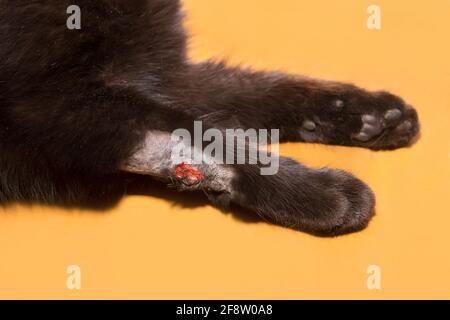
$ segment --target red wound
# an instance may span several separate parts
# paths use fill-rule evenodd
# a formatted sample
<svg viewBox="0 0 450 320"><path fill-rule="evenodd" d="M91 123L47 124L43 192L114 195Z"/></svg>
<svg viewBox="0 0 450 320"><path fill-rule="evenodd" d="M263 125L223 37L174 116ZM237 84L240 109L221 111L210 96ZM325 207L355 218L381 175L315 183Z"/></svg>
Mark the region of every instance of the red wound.
<svg viewBox="0 0 450 320"><path fill-rule="evenodd" d="M180 179L188 179L192 181L196 181L196 182L204 179L204 175L198 170L190 165L183 162L183 163L180 164L176 166L175 173L176 177Z"/></svg>

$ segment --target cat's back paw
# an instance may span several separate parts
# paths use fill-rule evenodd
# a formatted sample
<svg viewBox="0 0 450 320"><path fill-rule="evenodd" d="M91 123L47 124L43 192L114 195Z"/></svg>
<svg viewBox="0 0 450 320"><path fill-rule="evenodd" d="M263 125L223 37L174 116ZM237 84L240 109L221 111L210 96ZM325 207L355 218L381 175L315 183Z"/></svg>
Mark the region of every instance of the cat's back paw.
<svg viewBox="0 0 450 320"><path fill-rule="evenodd" d="M320 236L332 237L359 231L367 227L374 214L375 198L370 188L360 180L349 173L341 170L329 169L308 169L289 159L281 158L280 170L275 176L261 176L243 171L238 175L239 179L235 181L233 189L240 195L234 199L243 206L256 212L266 220L282 226Z"/></svg>

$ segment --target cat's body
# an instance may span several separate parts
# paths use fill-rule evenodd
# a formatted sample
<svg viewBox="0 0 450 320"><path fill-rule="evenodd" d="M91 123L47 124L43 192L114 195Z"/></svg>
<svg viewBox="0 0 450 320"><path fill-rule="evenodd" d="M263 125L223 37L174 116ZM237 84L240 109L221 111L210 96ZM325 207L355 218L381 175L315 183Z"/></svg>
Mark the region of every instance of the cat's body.
<svg viewBox="0 0 450 320"><path fill-rule="evenodd" d="M166 146L170 144L170 133L177 128L192 129L195 120L202 120L205 128L280 129L280 141L299 141L365 147L377 150L409 146L417 135L419 127L416 112L399 98L384 92L369 92L351 85L321 81L277 73L242 70L211 62L196 64L186 59L186 39L182 24L179 0L76 0L0 0L0 202L78 203L113 191L123 170L156 177L189 190L203 190L214 203L225 207L231 202L253 211L275 223L320 235L335 235L360 230L366 226L373 214L374 196L366 185L348 173L332 169L312 170L286 158L280 158L280 170L275 176L262 176L257 165L202 165L197 168L204 177L197 183L187 183L175 174L177 164L169 161ZM82 30L69 30L66 25L68 7L75 4L82 9Z"/></svg>

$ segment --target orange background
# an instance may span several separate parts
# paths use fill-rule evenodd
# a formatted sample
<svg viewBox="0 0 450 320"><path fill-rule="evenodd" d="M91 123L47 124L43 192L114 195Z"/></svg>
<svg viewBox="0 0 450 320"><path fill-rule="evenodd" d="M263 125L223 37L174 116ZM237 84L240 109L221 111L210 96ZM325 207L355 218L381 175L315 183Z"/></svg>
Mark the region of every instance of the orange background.
<svg viewBox="0 0 450 320"><path fill-rule="evenodd" d="M334 239L323 239L261 223L245 223L208 206L185 210L159 198L139 196L127 197L115 208L103 214L86 211L67 211L56 208L19 206L3 210L0 215L0 298L252 298L294 299L317 298L450 298L450 212L449 208L450 174L450 46L448 40L450 32L450 2L446 0L420 1L376 1L382 10L382 31L370 31L366 27L368 1L358 0L333 1L265 0L186 0L187 25L192 35L191 54L194 59L225 58L234 63L250 64L258 68L275 68L322 78L353 82L370 89L386 89L399 94L418 108L423 128L421 140L412 149L375 153L360 149L298 144L283 145L280 152L313 166L329 166L350 170L372 186L377 196L377 215L368 229L361 233ZM66 267L71 264L80 265L82 274L82 288L78 292L66 289ZM371 264L380 265L382 274L382 290L371 291L366 288L366 268Z"/></svg>

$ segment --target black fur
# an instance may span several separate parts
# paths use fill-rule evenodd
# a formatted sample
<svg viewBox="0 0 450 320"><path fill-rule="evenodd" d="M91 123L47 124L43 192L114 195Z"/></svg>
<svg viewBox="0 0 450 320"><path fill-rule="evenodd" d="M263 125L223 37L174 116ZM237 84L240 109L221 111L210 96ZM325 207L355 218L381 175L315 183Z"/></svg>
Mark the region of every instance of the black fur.
<svg viewBox="0 0 450 320"><path fill-rule="evenodd" d="M369 92L349 84L322 81L273 72L257 72L228 67L222 63L209 62L194 64L186 59L186 40L179 0L0 0L0 203L31 202L75 205L111 194L122 195L127 184L120 171L121 165L133 154L149 130L171 131L177 128L190 128L194 120L201 119L210 127L227 128L280 128L282 141L301 141L365 147L377 150L409 146L418 134L419 126L416 112L396 96L383 92ZM280 172L275 176L260 176L258 166L244 165L235 166L238 173L232 184L239 195L229 200L253 211L272 222L319 235L331 236L359 230L366 226L373 214L374 198L369 188L356 178L342 171L309 169L289 159L282 158ZM68 30L66 26L66 8L74 3L82 9L82 30ZM382 117L391 109L400 110L401 116L386 120ZM365 126L362 115L370 115L377 126ZM315 129L305 129L305 121L314 121Z"/></svg>

